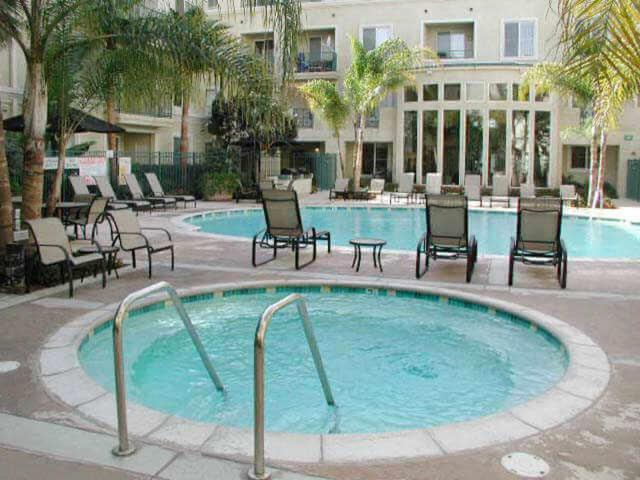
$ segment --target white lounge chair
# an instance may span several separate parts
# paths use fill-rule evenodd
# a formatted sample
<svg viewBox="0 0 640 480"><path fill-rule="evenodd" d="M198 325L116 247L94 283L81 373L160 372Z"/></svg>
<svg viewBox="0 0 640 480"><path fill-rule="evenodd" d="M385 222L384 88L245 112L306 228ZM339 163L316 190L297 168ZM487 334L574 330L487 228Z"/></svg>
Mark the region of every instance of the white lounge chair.
<svg viewBox="0 0 640 480"><path fill-rule="evenodd" d="M442 175L438 173L428 173L426 176L426 195L440 195L442 190Z"/></svg>
<svg viewBox="0 0 640 480"><path fill-rule="evenodd" d="M384 190L385 184L385 180L383 179L371 179L370 186L368 190L369 196L374 198L382 195Z"/></svg>
<svg viewBox="0 0 640 480"><path fill-rule="evenodd" d="M504 174L493 174L493 184L492 193L490 197L490 207L492 207L494 202L498 202L507 203L507 207L510 207L509 186L508 177Z"/></svg>
<svg viewBox="0 0 640 480"><path fill-rule="evenodd" d="M117 197L109 180L106 176L93 176L101 196L110 200L109 204L109 208L113 210L125 208L131 208L135 211L149 211L151 208L151 202L140 200L119 200ZM112 208L117 205L120 208Z"/></svg>
<svg viewBox="0 0 640 480"><path fill-rule="evenodd" d="M578 194L577 194L575 185L569 184L565 185L560 185L560 197L563 203L566 202L573 203L577 202L578 198Z"/></svg>
<svg viewBox="0 0 640 480"><path fill-rule="evenodd" d="M341 178L335 180L334 188L330 190L329 197L330 201L337 198L341 197L345 199L348 193L349 181L351 181L347 178Z"/></svg>
<svg viewBox="0 0 640 480"><path fill-rule="evenodd" d="M154 197L163 198L170 198L175 199L176 202L183 202L184 207L186 210L187 203L193 203L194 209L197 205L197 202L194 196L190 195L172 194L166 194L163 189L162 185L154 172L146 172L145 176L150 187Z"/></svg>
<svg viewBox="0 0 640 480"><path fill-rule="evenodd" d="M171 206L175 209L177 205L176 199L174 198L153 196L149 197L145 196L135 175L133 173L124 175L126 185L133 200L150 202L154 208L158 208L162 207L166 211L167 206Z"/></svg>
<svg viewBox="0 0 640 480"><path fill-rule="evenodd" d="M536 193L535 186L530 184L521 184L520 187L520 198L536 198Z"/></svg>
<svg viewBox="0 0 640 480"><path fill-rule="evenodd" d="M482 198L481 193L481 176L474 174L465 175L464 187L464 191L465 195L469 201L477 201L481 202Z"/></svg>
<svg viewBox="0 0 640 480"><path fill-rule="evenodd" d="M397 200L404 198L408 203L412 198L414 190L414 185L415 173L403 173L399 178L398 188L396 192L391 193L390 198L390 205L394 199Z"/></svg>

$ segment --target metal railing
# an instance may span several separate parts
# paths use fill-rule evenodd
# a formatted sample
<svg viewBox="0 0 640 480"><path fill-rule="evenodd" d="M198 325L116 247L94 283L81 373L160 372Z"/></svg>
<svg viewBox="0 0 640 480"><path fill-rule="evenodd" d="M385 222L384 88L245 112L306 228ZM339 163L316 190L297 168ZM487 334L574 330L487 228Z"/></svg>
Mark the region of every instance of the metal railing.
<svg viewBox="0 0 640 480"><path fill-rule="evenodd" d="M320 51L300 51L297 56L296 69L297 74L298 73L336 72L337 68L337 55L335 51L331 49L324 48Z"/></svg>
<svg viewBox="0 0 640 480"><path fill-rule="evenodd" d="M175 289L168 282L160 282L128 295L120 304L113 322L113 339L116 405L117 409L118 435L119 444L111 451L116 456L127 456L133 454L136 450L135 446L129 441L127 423L126 400L126 391L123 358L122 327L123 321L130 307L136 302L153 294L164 292L168 293L174 306L178 312L210 377L218 391L224 391L224 386L213 365Z"/></svg>
<svg viewBox="0 0 640 480"><path fill-rule="evenodd" d="M248 473L249 478L255 480L267 480L271 478L271 473L265 470L264 433L264 394L265 374L264 369L265 347L265 338L270 323L275 313L289 305L296 303L299 314L302 320L304 331L322 387L327 404L331 406L336 405L333 396L321 358L313 328L310 322L305 299L299 294L292 294L270 306L264 311L257 327L254 345L254 466Z"/></svg>

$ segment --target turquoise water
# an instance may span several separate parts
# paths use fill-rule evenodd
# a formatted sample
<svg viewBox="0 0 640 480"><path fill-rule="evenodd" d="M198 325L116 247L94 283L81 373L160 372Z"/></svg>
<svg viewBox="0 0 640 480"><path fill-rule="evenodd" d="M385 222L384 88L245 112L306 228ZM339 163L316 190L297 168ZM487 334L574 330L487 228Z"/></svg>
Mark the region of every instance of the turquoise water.
<svg viewBox="0 0 640 480"><path fill-rule="evenodd" d="M347 246L350 239L356 237L371 237L385 239L388 243L387 248L397 250L415 250L418 241L426 229L425 209L357 208L326 208L309 207L301 209L305 228L313 226L321 230L329 230L336 245ZM565 216L563 220L562 233L570 257L605 258L640 258L640 226L627 224L623 222L596 220ZM477 237L480 254L508 255L511 237L516 235L516 214L501 212L471 211L469 231ZM262 210L252 210L195 217L186 221L200 228L204 232L244 237L251 237L265 226Z"/></svg>
<svg viewBox="0 0 640 480"><path fill-rule="evenodd" d="M327 407L295 307L288 307L275 316L267 336L266 426L268 430L311 433L330 432L348 433L393 431L420 428L467 420L512 407L546 391L563 376L568 361L563 346L546 332L533 329L528 323L475 306L446 303L435 297L395 296L347 291L324 293L304 291L320 349L338 408ZM176 313L170 309L145 312L127 320L124 339L128 399L154 409L195 420L247 428L253 426L253 342L257 320L265 308L294 290L288 289L274 293L251 293L185 304L226 387L225 395L217 393ZM89 337L80 350L81 364L88 374L113 392L111 328L106 328Z"/></svg>

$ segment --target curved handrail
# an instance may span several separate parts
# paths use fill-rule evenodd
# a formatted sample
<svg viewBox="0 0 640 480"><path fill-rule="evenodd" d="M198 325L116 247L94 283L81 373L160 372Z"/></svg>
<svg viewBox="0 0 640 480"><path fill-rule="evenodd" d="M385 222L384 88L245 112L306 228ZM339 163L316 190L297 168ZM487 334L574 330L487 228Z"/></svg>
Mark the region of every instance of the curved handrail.
<svg viewBox="0 0 640 480"><path fill-rule="evenodd" d="M318 347L314 331L309 319L305 299L299 294L292 294L270 306L263 312L256 330L254 348L254 467L248 472L249 478L256 480L267 480L271 478L271 474L265 470L264 445L264 389L265 377L264 373L265 339L269 325L275 313L287 306L296 303L298 311L302 320L304 330L311 352L316 369L318 373L327 404L333 406L335 402Z"/></svg>
<svg viewBox="0 0 640 480"><path fill-rule="evenodd" d="M123 360L122 327L123 321L130 307L136 302L143 298L156 293L164 292L168 294L192 340L201 359L207 371L218 391L223 391L224 387L186 311L182 302L175 289L168 283L163 281L130 294L120 303L113 322L113 342L115 377L115 387L118 427L118 435L119 443L111 452L117 456L128 456L135 452L135 446L130 442L128 437L126 403L126 391Z"/></svg>

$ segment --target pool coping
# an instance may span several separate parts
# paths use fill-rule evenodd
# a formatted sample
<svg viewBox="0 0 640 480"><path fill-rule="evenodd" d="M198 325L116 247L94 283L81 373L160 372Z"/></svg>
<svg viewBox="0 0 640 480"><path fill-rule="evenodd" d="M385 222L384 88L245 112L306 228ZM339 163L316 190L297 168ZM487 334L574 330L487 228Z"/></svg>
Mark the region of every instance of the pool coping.
<svg viewBox="0 0 640 480"><path fill-rule="evenodd" d="M208 210L180 215L170 219L171 223L186 234L191 236L224 241L237 241L248 243L252 241L252 237L246 237L207 232L202 231L200 227L191 224L186 220L194 218L216 215L228 215L232 213L262 211L261 207L252 206L248 207L240 207ZM368 210L374 209L397 210L408 210L424 208L424 206L381 205L383 204L367 205L363 204L355 205L312 204L314 205L301 205L302 208L345 210L355 209ZM580 212L568 211L563 211L563 215L581 219L615 223L622 223L640 227L640 221L636 221L600 215L595 216ZM611 263L638 263L639 259L620 257L603 258L591 257L572 257L569 252L571 262L583 262L592 263L596 262ZM517 211L512 208L495 209L486 207L469 206L469 211L479 211L497 215L506 214L513 214ZM411 250L385 249L384 252L394 254L403 254L408 255L415 254L415 249ZM332 245L332 249L339 252L352 252L352 247L337 245ZM496 258L508 258L508 255L488 254L480 254L479 258L491 259Z"/></svg>
<svg viewBox="0 0 640 480"><path fill-rule="evenodd" d="M277 287L344 287L410 291L480 304L521 318L548 331L565 346L569 362L564 377L545 393L510 409L468 421L421 429L369 434L298 434L267 432L265 438L267 460L274 465L303 464L340 464L385 463L446 455L508 442L539 434L564 423L589 408L605 392L610 376L610 366L605 352L582 331L556 318L517 304L451 289L425 286L417 287L397 281L336 281L318 280L252 281L205 285L179 290L181 297L220 291ZM97 327L113 318L118 305L113 304L81 316L61 328L50 337L40 351L40 378L49 393L83 417L112 430L116 430L115 397L89 377L80 366L78 354L81 343ZM234 460L250 461L253 455L253 434L251 430L193 421L163 413L128 401L129 433L138 441L171 447ZM159 295L140 303L142 307L167 297Z"/></svg>

